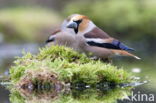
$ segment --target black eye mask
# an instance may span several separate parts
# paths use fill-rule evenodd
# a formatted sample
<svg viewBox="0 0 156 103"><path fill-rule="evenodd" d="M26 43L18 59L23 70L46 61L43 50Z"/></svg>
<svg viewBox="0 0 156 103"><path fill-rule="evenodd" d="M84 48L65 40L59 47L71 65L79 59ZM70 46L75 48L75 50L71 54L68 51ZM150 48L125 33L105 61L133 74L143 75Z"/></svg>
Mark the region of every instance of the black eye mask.
<svg viewBox="0 0 156 103"><path fill-rule="evenodd" d="M76 21L72 21L76 23L77 23L77 28L74 28L75 33L77 34L78 32L79 25L82 21L82 19Z"/></svg>

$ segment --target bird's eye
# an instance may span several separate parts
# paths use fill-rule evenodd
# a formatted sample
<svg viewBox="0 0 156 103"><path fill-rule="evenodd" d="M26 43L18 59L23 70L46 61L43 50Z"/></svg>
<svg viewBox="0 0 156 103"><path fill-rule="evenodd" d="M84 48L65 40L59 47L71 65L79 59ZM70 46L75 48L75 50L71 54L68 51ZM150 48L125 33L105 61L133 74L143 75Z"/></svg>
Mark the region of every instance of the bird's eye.
<svg viewBox="0 0 156 103"><path fill-rule="evenodd" d="M78 20L73 22L77 22L75 23L80 24L82 21L82 19Z"/></svg>

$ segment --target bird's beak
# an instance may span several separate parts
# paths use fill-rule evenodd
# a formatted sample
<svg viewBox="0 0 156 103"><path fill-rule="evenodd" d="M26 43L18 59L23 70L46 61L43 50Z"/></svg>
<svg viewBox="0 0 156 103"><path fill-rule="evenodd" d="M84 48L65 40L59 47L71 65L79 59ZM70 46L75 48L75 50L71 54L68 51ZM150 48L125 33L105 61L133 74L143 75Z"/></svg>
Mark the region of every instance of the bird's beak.
<svg viewBox="0 0 156 103"><path fill-rule="evenodd" d="M78 26L76 22L73 22L69 24L68 23L67 28L69 28L77 29Z"/></svg>

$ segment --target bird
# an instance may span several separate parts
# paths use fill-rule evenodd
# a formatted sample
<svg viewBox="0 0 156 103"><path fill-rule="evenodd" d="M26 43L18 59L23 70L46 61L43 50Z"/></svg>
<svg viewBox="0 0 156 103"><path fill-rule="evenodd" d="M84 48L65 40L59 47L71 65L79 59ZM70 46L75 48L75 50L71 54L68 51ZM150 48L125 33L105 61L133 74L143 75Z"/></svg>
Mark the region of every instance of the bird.
<svg viewBox="0 0 156 103"><path fill-rule="evenodd" d="M91 46L103 48L107 49L111 49L115 52L117 53L115 54L120 54L122 53L123 55L130 52L130 51L134 51L134 49L130 47L129 47L117 39L112 37L105 32L93 23L94 22L90 20L87 16L79 14L73 14L69 16L68 15L67 19L64 20L61 27L61 30L70 32L71 34L76 35L83 35L87 44ZM136 56L135 55L136 59L142 59L140 58ZM119 51L120 50L122 51ZM118 53L119 52L121 53Z"/></svg>
<svg viewBox="0 0 156 103"><path fill-rule="evenodd" d="M112 49L121 50L130 51L134 51L134 49L129 47L117 39L114 38L109 35L93 23L94 22L90 20L87 16L79 14L73 14L66 18L62 24L61 29L65 31L71 32L72 34L79 35L83 35L85 37L86 41L89 45L94 46L105 48Z"/></svg>
<svg viewBox="0 0 156 103"><path fill-rule="evenodd" d="M86 41L85 37L82 35L74 35L70 32L63 31L59 30L55 30L57 31L53 32L46 42L47 44L51 44L48 46L57 45L65 46L71 48L72 48L72 49L81 53L85 53L86 55L94 57L94 59L109 60L108 58L111 58L115 56L128 56L133 57L137 59L138 59L140 58L136 56L123 50L119 50L113 49L103 48L96 46L89 45Z"/></svg>

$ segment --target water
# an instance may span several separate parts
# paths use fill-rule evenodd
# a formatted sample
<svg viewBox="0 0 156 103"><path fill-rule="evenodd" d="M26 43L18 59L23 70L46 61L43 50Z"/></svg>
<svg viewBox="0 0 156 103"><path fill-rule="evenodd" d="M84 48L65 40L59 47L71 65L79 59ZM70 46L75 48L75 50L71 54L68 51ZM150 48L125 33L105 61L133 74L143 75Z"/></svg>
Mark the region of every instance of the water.
<svg viewBox="0 0 156 103"><path fill-rule="evenodd" d="M0 97L1 103L10 103L9 98L9 94L10 94L9 90L8 90L4 87L0 85Z"/></svg>
<svg viewBox="0 0 156 103"><path fill-rule="evenodd" d="M95 89L91 89L90 86L86 86L85 89L81 88L78 87L72 90L70 89L72 88L67 88L64 90L59 91L51 90L47 90L50 92L38 91L33 92L27 91L19 91L21 90L11 88L11 90L10 91L2 86L0 86L0 98L1 102L0 103L17 103L20 101L25 102L29 102L36 103L40 101L44 102L42 103L47 103L56 102L58 101L62 103L65 102L75 102L79 103L80 102L85 103L98 102L100 103L106 100L111 102L116 101L118 101L118 103L130 103L133 102L129 100L127 99L121 100L121 98L129 98L127 94L133 94L131 93L138 95L145 94L149 97L150 93L156 96L156 85L155 87L156 81L156 74L155 76L156 70L156 65L153 61L155 60L145 60L137 61L129 59L122 58L120 61L120 59L116 59L113 64L123 68L128 71L134 74L136 76L132 78L138 79L138 81L142 81L142 82L130 84L122 84L122 86L126 86L133 85L138 86L134 89L131 90L133 91L126 90L123 88L104 90ZM10 45L6 44L8 45L0 45L0 73L0 78L9 74L8 72L11 64L12 65L13 65L13 61L15 56L22 56L22 55L21 51L24 50L28 52L30 52L34 54L38 52L39 45L35 44L14 45ZM134 102L132 103L138 103L137 101L133 101ZM144 102L142 103L149 103L149 101ZM121 93L121 97L117 95ZM23 98L25 99L23 101L22 97Z"/></svg>
<svg viewBox="0 0 156 103"><path fill-rule="evenodd" d="M131 88L125 86L121 88L122 87L113 87L105 88L105 85L96 86L96 88L93 88L85 85L79 84L75 86L69 86L68 84L62 88L58 89L58 88L51 85L43 84L31 85L33 88L29 88L30 85L30 84L26 84L29 85L29 86L25 87L21 86L12 86L9 84L8 83L10 82L5 82L1 83L4 84L6 88L10 91L10 95L6 98L4 103L7 101L8 102L8 97L10 101L9 102L14 103L28 103L26 102L33 103L41 103L39 102L48 103L53 103L51 102L60 103L74 103L72 102L81 103L113 103L117 101L122 100L121 102L126 101L130 101L130 97L129 96L131 93ZM133 85L129 85L126 86L135 86L137 85ZM138 82L134 83L137 84L137 83ZM105 82L104 84L106 84Z"/></svg>

